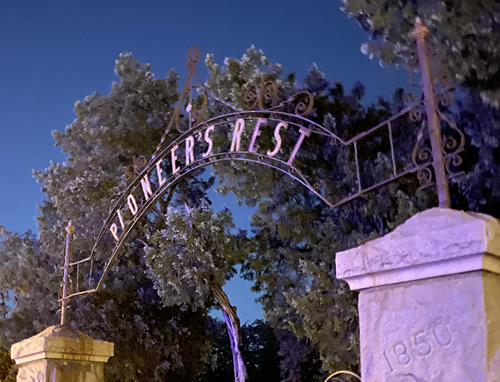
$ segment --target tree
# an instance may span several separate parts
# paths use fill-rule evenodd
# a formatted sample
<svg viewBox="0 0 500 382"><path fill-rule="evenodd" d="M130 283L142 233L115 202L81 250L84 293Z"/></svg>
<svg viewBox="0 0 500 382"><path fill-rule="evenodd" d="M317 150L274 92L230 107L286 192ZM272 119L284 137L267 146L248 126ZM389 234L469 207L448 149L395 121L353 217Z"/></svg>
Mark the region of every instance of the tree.
<svg viewBox="0 0 500 382"><path fill-rule="evenodd" d="M280 349L278 353L281 359L280 361L281 379L284 382L319 381L324 381L320 378L321 374L321 361L316 351L312 349L307 338L303 337L299 339L293 332L286 330L277 330L276 334Z"/></svg>
<svg viewBox="0 0 500 382"><path fill-rule="evenodd" d="M500 100L500 68L497 63L499 55L500 4L493 0L459 1L461 0L417 1L404 0L396 2L387 0L343 0L343 10L350 16L355 18L369 37L369 41L362 46L362 51L372 57L377 56L383 65L399 65L413 69L416 65L414 42L410 32L414 28L416 16L420 17L430 30L429 42L434 46L435 55L431 58L437 69L437 73L443 74L449 71L457 83L480 93L498 108Z"/></svg>
<svg viewBox="0 0 500 382"><path fill-rule="evenodd" d="M474 211L479 211L500 218L500 135L500 109L484 103L478 94L469 93L467 98L458 101L455 116L458 125L466 135L468 144L465 158L465 175L453 184L452 191L456 201L457 208Z"/></svg>
<svg viewBox="0 0 500 382"><path fill-rule="evenodd" d="M280 380L280 364L281 358L279 354L279 343L274 333L273 329L268 322L261 320L256 320L254 323L242 326L241 331L243 353L247 368L250 381L274 382ZM218 320L214 320L210 325L208 330L215 336L215 340L212 350L214 357L217 361L212 370L208 371L203 380L205 382L212 382L229 380L233 378L232 353L227 340L227 324Z"/></svg>
<svg viewBox="0 0 500 382"><path fill-rule="evenodd" d="M329 209L308 191L276 172L251 164L221 164L214 166L221 192L235 191L241 202L258 208L252 219L256 249L243 266L246 277L255 281L255 289L264 292L262 299L266 316L275 328L293 332L300 339L307 339L308 346L319 353L324 371L334 371L343 368L356 368L358 362L356 297L335 276L335 253L361 244L389 232L417 212L436 205L434 189L420 190L416 177L403 178L363 197L343 208ZM360 83L348 94L340 84L330 84L315 65L301 86L296 83L294 74L283 76L280 65L270 63L261 51L252 48L240 59L230 59L220 68L210 55L206 61L210 71L209 85L216 94L244 109L244 98L240 95L263 80L277 83L285 99L296 91L309 91L314 95L315 107L310 118L344 138L349 138L374 126L405 108L406 93L401 90L396 90L393 104L380 99L377 105L362 106L363 88ZM453 206L499 215L499 191L498 175L499 149L497 108L485 105L477 96L462 97L448 112L467 136L462 170L468 171L465 176L452 181ZM355 172L349 165L349 154L308 137L308 148L298 155L296 167L305 173L314 173L329 181L321 184L327 192L338 193L349 192ZM376 135L360 152L360 171L363 182L371 182L384 177L391 168L388 141ZM420 128L408 119L393 122L396 164L400 168L409 168L406 160L412 151ZM264 151L272 141L263 132L259 144Z"/></svg>
<svg viewBox="0 0 500 382"><path fill-rule="evenodd" d="M57 302L64 244L64 228L70 219L76 228L73 242L74 258L81 258L88 255L114 196L128 185L124 175L134 156L149 154L153 152L164 131L173 109L171 105L177 100L177 76L172 70L165 79L155 79L149 66L137 62L129 55L121 55L116 64L116 72L121 81L114 83L110 95L104 96L96 93L75 105L76 120L62 133L54 133L56 143L66 155L64 163L52 163L48 169L35 173L47 198L41 205L38 220L39 235L3 232L5 236L0 244L0 284L2 293L11 293L12 304L2 308L7 309L0 318L0 337L6 346L35 334L58 321ZM177 308L164 308L145 272L146 268L142 251L132 242L113 268L102 293L72 300L73 325L95 338L115 342L117 351L105 370L110 380L130 381L174 379L188 381L197 380L209 362L210 339L205 330L207 314L204 310L184 312ZM206 182L194 180L184 186L197 190ZM106 243L108 249L113 243Z"/></svg>
<svg viewBox="0 0 500 382"><path fill-rule="evenodd" d="M15 382L15 377L14 370L15 372L14 363L10 357L10 352L3 348L0 341L0 382Z"/></svg>
<svg viewBox="0 0 500 382"><path fill-rule="evenodd" d="M211 353L214 338L204 329L213 322L206 316L216 297L224 308L235 350L243 354L234 362L237 366L246 357L249 376L259 375L257 353L245 353L245 327L239 346L237 311L226 298L222 289L226 280L235 274L235 265L241 264L244 276L255 281L255 289L263 292L262 300L268 321L278 337L282 379L291 382L322 380L328 371L358 367L356 295L335 278L335 253L389 232L419 210L435 205L433 192L421 191L415 178L405 178L342 208L331 209L307 190L278 173L256 165L224 162L212 166L221 192L235 191L241 202L258 208L252 219L251 241L234 231L230 212L211 210L206 191L215 181L201 172L177 184L173 198L163 197L161 210L151 212L139 226L109 274L104 291L72 302L73 325L96 338L116 342L117 353L106 372L112 381L170 380L199 381L217 352ZM39 235L2 232L0 256L0 338L5 346L35 334L57 321L57 296L66 222L71 219L77 230L73 244L75 258L87 256L114 197L122 193L128 184L123 175L135 157L151 155L164 132L177 100L177 76L171 71L166 79L155 79L149 66L138 63L129 55L122 55L115 66L120 79L108 96L95 94L74 105L77 118L64 132L54 134L67 159L35 174L48 198L40 205ZM284 76L280 65L270 63L263 53L252 46L241 59L229 59L220 67L210 55L206 62L210 75L206 85L214 95L244 109L247 91L263 81L276 83L284 100L301 91L311 92L316 104L309 117L343 138L351 137L377 124L403 107L404 92L398 92L392 104L382 100L372 106L362 106L364 90L360 83L347 93L340 84L331 84L315 65L300 85L293 74ZM499 153L497 109L483 105L478 97L457 103L456 122L467 132L467 165L472 172L452 187L454 204L490 212L499 205L498 165ZM349 162L350 152L312 137L296 158L296 167L306 174L325 180L321 185L330 196L347 194L355 187L356 174ZM371 182L391 171L387 139L376 137L362 148L360 171L364 181ZM407 122L393 125L398 158L412 151L418 129ZM262 150L273 147L272 135L266 130L259 139ZM213 103L208 111L212 117L228 109L223 103ZM265 328L248 331L251 345ZM167 139L174 139L180 134L172 128ZM251 138L247 131L242 139L247 142ZM186 118L181 117L180 124L187 125ZM104 242L108 250L114 243ZM296 140L293 133L285 139ZM282 144L285 151L293 145ZM407 165L398 159L398 166Z"/></svg>
<svg viewBox="0 0 500 382"><path fill-rule="evenodd" d="M222 288L227 280L235 275L235 265L241 263L248 253L241 241L245 239L244 234L236 235L231 234L231 230L234 226L231 214L227 209L217 213L212 212L206 204L202 204L201 209L191 209L187 207L187 216L172 208L167 211L165 228L147 236L146 253L149 268L157 290L166 305L178 305L185 309L195 309L210 307L211 300L215 297L221 307L229 336L233 358L235 382L245 382L248 377L246 367L243 359L239 317Z"/></svg>
<svg viewBox="0 0 500 382"><path fill-rule="evenodd" d="M358 357L356 297L343 282L338 281L335 276L335 252L355 246L383 234L429 203L425 193L418 199L408 196L419 187L414 179L406 179L344 208L331 209L302 186L274 171L253 164L221 163L213 167L219 182L219 190L224 193L232 189L244 204L259 206L252 220L256 249L243 266L246 277L255 281L255 289L264 292L262 299L267 318L276 329L292 332L310 348L311 353L319 353L324 374L343 368L358 368ZM252 48L240 59L230 59L220 68L209 55L207 62L210 72L209 86L215 93L243 109L245 91L263 80L276 82L285 100L298 91L308 91L314 96L315 106L309 118L328 128L337 135L346 139L366 130L393 114L391 105L381 99L377 105L365 107L360 103L365 91L360 83L347 94L339 83L331 85L317 67L313 66L303 85L296 84L294 75L283 76L280 65L270 63L261 51ZM311 136L307 141L307 148L297 155L295 165L301 172L314 176L332 197L352 192L356 175L349 152ZM386 173L390 166L388 142L377 137L363 149L363 177L369 181ZM394 137L403 143L397 150L411 152L413 145L407 131L403 132L399 126ZM262 151L273 146L272 139L263 131L259 145ZM242 138L248 141L251 137L247 135Z"/></svg>

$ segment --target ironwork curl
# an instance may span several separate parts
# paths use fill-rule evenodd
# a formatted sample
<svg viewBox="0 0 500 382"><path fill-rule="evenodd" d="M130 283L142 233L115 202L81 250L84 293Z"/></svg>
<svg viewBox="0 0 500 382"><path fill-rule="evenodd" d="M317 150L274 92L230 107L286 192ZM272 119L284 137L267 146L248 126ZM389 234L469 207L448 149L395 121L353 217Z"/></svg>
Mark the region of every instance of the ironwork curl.
<svg viewBox="0 0 500 382"><path fill-rule="evenodd" d="M417 173L417 178L419 182L419 189L423 189L432 185L433 181L432 170L428 167L427 167L420 169Z"/></svg>
<svg viewBox="0 0 500 382"><path fill-rule="evenodd" d="M436 98L438 102L441 106L446 107L450 106L454 101L454 97L453 92L449 91L444 91L446 92L441 93L436 96Z"/></svg>
<svg viewBox="0 0 500 382"><path fill-rule="evenodd" d="M136 177L136 175L134 167L131 165L129 165L125 171L125 179L130 182L134 180Z"/></svg>
<svg viewBox="0 0 500 382"><path fill-rule="evenodd" d="M134 167L138 173L142 172L143 169L147 167L148 163L148 159L144 156L138 156L135 160Z"/></svg>
<svg viewBox="0 0 500 382"><path fill-rule="evenodd" d="M114 208L120 197L120 194L115 194L113 195L112 195L109 201L108 206L108 212L111 212Z"/></svg>
<svg viewBox="0 0 500 382"><path fill-rule="evenodd" d="M447 123L449 128L448 133L443 140L443 152L445 169L448 177L454 177L462 173L458 169L463 163L463 158L459 155L464 151L465 145L465 135L457 126L455 122L444 113L438 110L439 117ZM456 139L448 134L453 132L457 137Z"/></svg>
<svg viewBox="0 0 500 382"><path fill-rule="evenodd" d="M207 114L208 104L208 94L207 90L203 87L201 86L195 85L191 88L196 89L197 89L203 93L202 98L203 96L201 108L199 110L193 109L192 105L190 109L189 111L191 120L194 120L194 124L196 125L202 123L202 122L205 118Z"/></svg>
<svg viewBox="0 0 500 382"><path fill-rule="evenodd" d="M456 154L445 158L445 168L448 175L448 176L452 177L457 175L461 173L462 172L457 169L463 164L463 159L460 155Z"/></svg>
<svg viewBox="0 0 500 382"><path fill-rule="evenodd" d="M405 94L404 102L406 106L410 106L415 104L417 100L417 97L415 93L409 92Z"/></svg>
<svg viewBox="0 0 500 382"><path fill-rule="evenodd" d="M410 119L414 122L418 122L422 121L423 117L423 113L420 109L420 107L415 107L411 109L409 115Z"/></svg>
<svg viewBox="0 0 500 382"><path fill-rule="evenodd" d="M416 52L412 51L411 51L408 57L407 63L410 68L410 69L414 69L418 68L419 64L418 56L417 56ZM410 70L409 73L411 72Z"/></svg>
<svg viewBox="0 0 500 382"><path fill-rule="evenodd" d="M149 160L144 156L137 156L139 157L134 156L132 165L129 165L125 171L125 178L128 182L133 181L136 177L138 175L148 166Z"/></svg>
<svg viewBox="0 0 500 382"><path fill-rule="evenodd" d="M253 109L257 106L258 102L259 94L259 90L258 86L254 85L252 85L245 91L244 98L244 99L247 105L249 105L249 110Z"/></svg>
<svg viewBox="0 0 500 382"><path fill-rule="evenodd" d="M432 184L432 172L430 168L429 168L432 162L432 152L430 148L426 145L426 139L425 134L426 124L422 122L422 126L417 136L417 141L414 147L412 154L412 161L416 167L420 167L417 173L417 179L419 183L419 189L426 188Z"/></svg>
<svg viewBox="0 0 500 382"><path fill-rule="evenodd" d="M453 79L451 75L448 70L443 70L439 75L437 79L437 83L438 83L445 89L450 90L448 91L453 91L454 83Z"/></svg>
<svg viewBox="0 0 500 382"><path fill-rule="evenodd" d="M162 148L163 144L172 128L175 126L178 131L182 132L180 128L180 121L181 107L185 104L188 99L191 100L191 94L193 77L195 77L201 85L196 68L196 64L200 59L200 49L197 45L192 45L189 50L187 57L188 59L186 65L188 69L187 78L183 89L178 100L177 105L171 117L163 135L161 138L160 142L157 146L156 151L157 152Z"/></svg>
<svg viewBox="0 0 500 382"><path fill-rule="evenodd" d="M300 116L305 117L310 114L313 109L314 105L314 97L308 92L302 92L295 94L293 98L297 103L295 109L295 114L299 115Z"/></svg>
<svg viewBox="0 0 500 382"><path fill-rule="evenodd" d="M453 138L449 137L446 137L443 141L443 151L445 155L449 152L457 149L459 144L457 140Z"/></svg>
<svg viewBox="0 0 500 382"><path fill-rule="evenodd" d="M415 165L421 165L430 164L432 159L432 152L430 148L426 147L416 146L413 153L412 158Z"/></svg>
<svg viewBox="0 0 500 382"><path fill-rule="evenodd" d="M274 81L269 81L271 80L265 81L263 80L259 91L258 98L258 104L260 109L265 109L268 104L267 108L274 106L277 98L278 90L278 84Z"/></svg>
<svg viewBox="0 0 500 382"><path fill-rule="evenodd" d="M260 85L261 86L252 85L248 87L244 94L244 100L247 106L247 110L254 110L258 108L261 110L279 110L284 108L288 104L295 104L294 113L299 116L305 117L312 112L314 105L314 96L311 94L305 91L297 93L286 99L279 101L280 96L280 87L276 80L266 80L262 79Z"/></svg>

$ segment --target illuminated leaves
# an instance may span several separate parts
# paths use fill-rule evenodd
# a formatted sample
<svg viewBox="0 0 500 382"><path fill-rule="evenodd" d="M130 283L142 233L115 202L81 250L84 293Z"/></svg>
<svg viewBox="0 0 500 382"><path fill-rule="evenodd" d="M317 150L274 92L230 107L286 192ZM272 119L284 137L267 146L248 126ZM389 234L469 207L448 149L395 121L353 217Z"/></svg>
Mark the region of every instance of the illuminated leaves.
<svg viewBox="0 0 500 382"><path fill-rule="evenodd" d="M376 56L383 65L400 65L413 71L414 40L410 34L418 15L430 30L429 42L435 47L430 51L439 54L431 56L431 60L438 73L445 69L451 72L457 83L479 92L498 108L500 100L500 86L498 79L500 68L498 64L500 40L500 6L495 0L485 0L463 1L459 0L445 1L429 1L425 0L413 1L406 0L397 2L386 0L344 0L344 9L349 16L354 16L369 36L369 41L363 45L362 51L371 57Z"/></svg>

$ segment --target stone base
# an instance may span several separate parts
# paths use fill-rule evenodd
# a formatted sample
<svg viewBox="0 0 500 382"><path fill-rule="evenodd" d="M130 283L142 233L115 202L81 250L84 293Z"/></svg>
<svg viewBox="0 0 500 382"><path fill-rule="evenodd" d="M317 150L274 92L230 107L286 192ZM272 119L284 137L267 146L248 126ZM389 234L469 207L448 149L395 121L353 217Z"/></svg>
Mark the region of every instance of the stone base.
<svg viewBox="0 0 500 382"><path fill-rule="evenodd" d="M50 359L48 360L39 360L20 366L17 377L17 382L100 382L104 381L103 363L75 361L71 361Z"/></svg>
<svg viewBox="0 0 500 382"><path fill-rule="evenodd" d="M35 336L13 345L11 349L11 356L19 367L17 382L104 382L103 366L114 353L113 343L94 340L89 336L67 327L52 326Z"/></svg>
<svg viewBox="0 0 500 382"><path fill-rule="evenodd" d="M362 377L364 382L500 382L500 276L479 271L469 273L453 275L362 290L359 297L360 332Z"/></svg>
<svg viewBox="0 0 500 382"><path fill-rule="evenodd" d="M486 215L436 208L416 215L388 235L347 251L338 253L336 259L337 277L348 282L352 290L360 290L359 309L362 382L500 382L500 221Z"/></svg>

